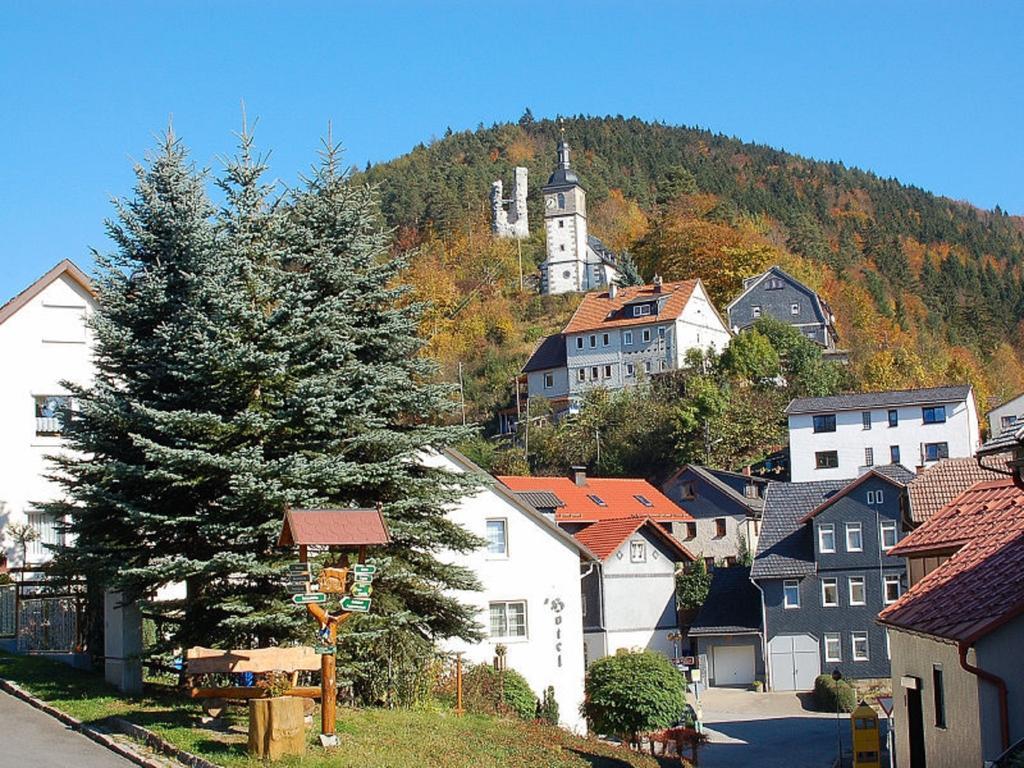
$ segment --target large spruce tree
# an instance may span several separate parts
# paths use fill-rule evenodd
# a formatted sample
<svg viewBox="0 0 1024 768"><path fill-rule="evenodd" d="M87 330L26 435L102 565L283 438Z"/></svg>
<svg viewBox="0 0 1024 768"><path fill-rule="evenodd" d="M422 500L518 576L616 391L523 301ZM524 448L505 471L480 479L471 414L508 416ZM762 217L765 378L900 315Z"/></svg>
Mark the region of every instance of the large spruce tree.
<svg viewBox="0 0 1024 768"><path fill-rule="evenodd" d="M65 559L99 586L123 590L129 599L152 598L160 586L177 581L188 585L185 600L159 606L177 620L168 639L172 645L266 645L309 630L308 618L284 602L280 564L295 554L275 549L284 506L383 505L395 543L385 554L374 603L423 638L476 635L471 612L443 591L474 586L471 573L439 563L437 552L465 550L479 542L444 517L444 507L464 491L464 481L422 465L423 451L444 447L463 435L463 429L444 426L439 418L453 405L449 390L434 384L416 332L420 308L407 300L399 279L405 263L391 257L373 191L350 184L331 146L308 183L289 200L271 200L271 189L261 181L265 163L253 154L251 137L243 130L239 156L228 163L220 184L225 202L216 212L205 194L205 176L192 167L181 144L170 134L147 166L139 167L134 198L117 204L117 218L108 226L118 252L98 261L100 305L94 322L97 377L93 384L73 392L80 406L66 429L74 454L59 463L70 502L50 506L52 512L69 515L77 542ZM372 627L377 638L390 625L382 615Z"/></svg>

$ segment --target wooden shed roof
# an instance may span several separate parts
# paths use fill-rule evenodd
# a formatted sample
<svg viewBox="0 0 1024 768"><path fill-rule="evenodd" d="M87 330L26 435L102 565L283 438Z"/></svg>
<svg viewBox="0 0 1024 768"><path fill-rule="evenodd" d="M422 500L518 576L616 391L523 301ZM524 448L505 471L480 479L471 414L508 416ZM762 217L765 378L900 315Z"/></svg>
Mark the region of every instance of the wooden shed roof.
<svg viewBox="0 0 1024 768"><path fill-rule="evenodd" d="M383 545L391 542L385 521L379 509L358 509L286 509L283 527L278 546L312 545L317 546L358 546Z"/></svg>

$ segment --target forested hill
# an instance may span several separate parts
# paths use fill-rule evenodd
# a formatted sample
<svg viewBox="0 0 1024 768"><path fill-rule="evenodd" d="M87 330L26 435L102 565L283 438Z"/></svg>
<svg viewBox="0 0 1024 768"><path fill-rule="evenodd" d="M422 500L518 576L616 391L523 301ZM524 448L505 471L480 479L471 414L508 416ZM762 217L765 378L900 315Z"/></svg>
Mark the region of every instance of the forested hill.
<svg viewBox="0 0 1024 768"><path fill-rule="evenodd" d="M697 129L616 117L576 117L563 122L574 166L587 192L592 230L615 248L633 251L647 280L657 271L667 279L702 276L721 307L737 290L741 278L777 260L817 287L831 302L862 386L900 386L942 379L953 364L960 373L970 371L983 396L1009 394L1002 390L1024 385L1018 354L1024 305L1024 220L998 210L988 211L835 162L818 161ZM531 239L524 247L528 272L544 257L540 189L553 168L560 126L551 120L534 120L527 112L519 122L446 135L389 162L369 167L360 175L379 186L386 218L398 229L401 248L441 237L449 264L456 248L469 248L468 260L484 246L490 182L500 178L510 185L514 165L529 167ZM475 277L463 275L445 289L460 295L499 274L510 279L508 250L492 242L486 244L497 267L477 264ZM533 314L556 325L562 309L544 306ZM460 311L472 299L452 297L451 309ZM512 310L512 321L523 322L523 311ZM1000 375L992 366L1013 369ZM454 234L470 242L453 243Z"/></svg>

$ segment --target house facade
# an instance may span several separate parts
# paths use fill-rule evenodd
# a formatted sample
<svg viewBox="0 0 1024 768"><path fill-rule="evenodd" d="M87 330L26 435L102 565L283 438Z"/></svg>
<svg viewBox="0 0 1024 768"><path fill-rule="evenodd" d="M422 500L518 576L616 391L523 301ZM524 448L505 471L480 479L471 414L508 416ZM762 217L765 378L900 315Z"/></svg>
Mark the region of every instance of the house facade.
<svg viewBox="0 0 1024 768"><path fill-rule="evenodd" d="M723 351L732 335L713 305L699 279L668 283L656 279L652 285L623 288L610 287L608 291L587 294L562 333L545 339L527 362L522 372L527 376L529 397L543 397L555 403L578 403L587 391L599 387L616 390L631 386L651 375L683 368L688 351L694 349Z"/></svg>
<svg viewBox="0 0 1024 768"><path fill-rule="evenodd" d="M917 576L908 592L878 617L890 636L897 765L913 768L954 768L989 765L1024 736L1024 670L1019 661L1024 642L1024 491L1012 478L978 483L948 503L892 551L908 559L908 569Z"/></svg>
<svg viewBox="0 0 1024 768"><path fill-rule="evenodd" d="M45 476L53 467L46 457L61 450L61 411L74 406L61 382L65 380L86 384L93 378L92 335L85 322L96 307L95 293L88 277L72 262L64 260L0 308L0 358L9 362L0 381L0 462L4 470L0 477L0 524L29 522L39 534L39 539L27 545L27 562L32 565L48 560L51 554L46 545L62 544L58 521L37 510L35 504L55 500L61 490ZM20 564L21 554L9 539L0 543L9 561Z"/></svg>
<svg viewBox="0 0 1024 768"><path fill-rule="evenodd" d="M759 590L751 581L749 567L738 566L714 570L706 600L688 630L690 654L698 657L700 668L708 685L717 687L732 686L748 686L756 680L765 680L765 657L762 645L762 608Z"/></svg>
<svg viewBox="0 0 1024 768"><path fill-rule="evenodd" d="M988 411L986 417L989 438L995 438L1024 422L1024 392L1002 404Z"/></svg>
<svg viewBox="0 0 1024 768"><path fill-rule="evenodd" d="M525 502L529 503L573 536L597 557L598 563L583 574L584 632L588 663L623 648L648 648L674 657L680 650L667 636L679 630L675 598L675 574L681 563L693 562L693 554L669 533L673 523L690 517L645 480L616 478L590 478L579 468L572 477L543 477L499 476L499 480Z"/></svg>
<svg viewBox="0 0 1024 768"><path fill-rule="evenodd" d="M506 663L524 676L538 697L549 685L554 687L562 725L580 733L587 729L578 709L583 700L584 662L583 606L580 574L598 562L592 552L548 518L454 450L439 454L429 454L424 463L455 473L471 473L481 478L482 488L460 500L447 514L449 519L487 542L482 548L466 554L450 553L439 559L471 570L478 578L481 590L452 593L463 603L475 606L486 637L478 643L468 643L455 637L444 641L443 648L450 652L462 652L466 662L492 664L498 644L507 647Z"/></svg>
<svg viewBox="0 0 1024 768"><path fill-rule="evenodd" d="M880 610L899 599L906 585L904 561L888 554L901 538L901 496L912 473L901 467L887 467L871 470L852 482L835 480L804 483L773 483L767 491L761 538L750 576L762 594L764 623L762 628L769 688L776 690L810 690L817 675L838 667L847 679L887 678L889 674L889 651L885 633L874 620Z"/></svg>
<svg viewBox="0 0 1024 768"><path fill-rule="evenodd" d="M687 464L661 485L662 492L691 516L692 520L673 523L672 533L696 556L705 559L710 567L719 564L734 565L739 561L741 550L745 549L751 556L756 552L764 503L764 494L770 480L749 475Z"/></svg>
<svg viewBox="0 0 1024 768"><path fill-rule="evenodd" d="M836 350L837 335L835 328L835 318L828 306L817 293L775 265L763 273L745 280L743 292L728 305L726 310L731 328L736 332L746 330L762 317L772 317L795 327L807 338L815 342L828 351Z"/></svg>
<svg viewBox="0 0 1024 768"><path fill-rule="evenodd" d="M918 468L930 466L944 458L971 457L979 446L979 424L972 388L965 385L895 391L862 393L794 399L787 408L790 450L790 475L793 482L851 479L873 467L895 464Z"/></svg>

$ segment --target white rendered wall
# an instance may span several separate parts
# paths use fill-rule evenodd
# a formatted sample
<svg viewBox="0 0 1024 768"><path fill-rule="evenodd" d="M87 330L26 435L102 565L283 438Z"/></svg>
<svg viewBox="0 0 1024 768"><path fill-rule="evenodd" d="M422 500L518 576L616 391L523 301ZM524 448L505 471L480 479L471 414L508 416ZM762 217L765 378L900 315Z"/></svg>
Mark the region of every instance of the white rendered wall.
<svg viewBox="0 0 1024 768"><path fill-rule="evenodd" d="M1024 402L1024 395L1020 395L1007 402L991 410L988 414L988 438L991 439L999 436L1004 431L1002 427L1002 417L1017 417L1015 426L1019 426L1024 423Z"/></svg>
<svg viewBox="0 0 1024 768"><path fill-rule="evenodd" d="M873 448L875 466L890 464L890 445L900 445L900 463L911 470L936 463L923 461L922 449L924 443L947 442L949 458L973 456L979 445L979 428L977 414L972 396L958 403L933 403L945 406L946 423L923 424L921 405L898 407L898 427L888 427L888 408L871 409L871 429L863 429L861 411L836 411L836 432L813 433L813 414L789 415L789 432L791 459L791 481L798 482L855 478L866 471L865 448ZM815 469L815 452L832 450L838 452L838 468Z"/></svg>
<svg viewBox="0 0 1024 768"><path fill-rule="evenodd" d="M676 322L675 367L680 368L684 366L686 354L689 350L697 348L706 350L713 349L720 353L727 347L731 338L731 333L713 307L701 283L697 283L690 299Z"/></svg>
<svg viewBox="0 0 1024 768"><path fill-rule="evenodd" d="M60 450L63 441L58 437L36 435L35 397L67 394L60 380L87 383L92 379L91 337L85 326L85 318L95 307L94 299L77 282L62 274L0 325L0 360L6 361L0 380L0 523L26 521L33 503L55 500L60 488L43 477L52 467L46 456ZM49 559L49 553L39 546L29 552L29 562L40 562ZM21 557L9 539L2 543L12 563Z"/></svg>
<svg viewBox="0 0 1024 768"><path fill-rule="evenodd" d="M497 643L507 646L507 665L525 676L536 696L541 696L548 685L554 686L562 724L578 732L585 732L585 723L579 712L584 690L584 670L580 557L578 548L552 531L548 527L493 491L485 489L462 500L449 514L448 518L482 538L486 535L486 519L499 518L507 520L508 557L490 557L485 548L466 555L443 554L438 559L467 567L475 572L482 586L480 592L454 592L461 602L478 606L477 618L486 632L489 627L489 602L526 601L527 635L525 639L487 639L473 645L455 638L443 642L444 650L465 652L464 659L471 663L492 663ZM453 471L461 471L449 458L434 454L426 462Z"/></svg>

